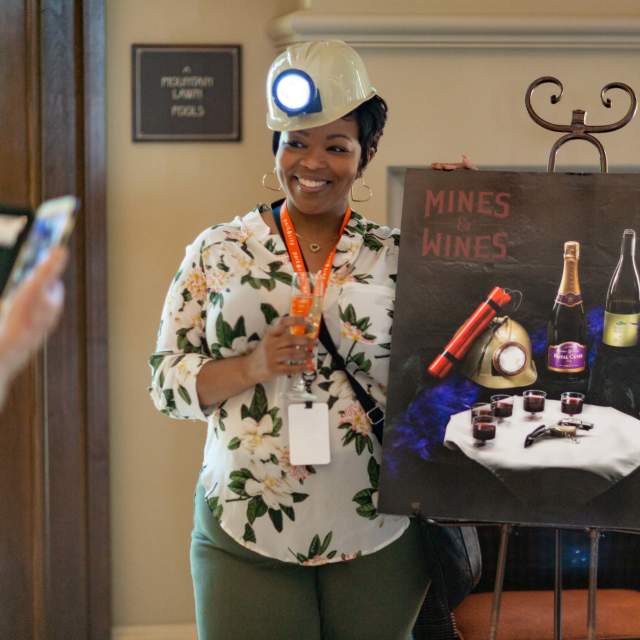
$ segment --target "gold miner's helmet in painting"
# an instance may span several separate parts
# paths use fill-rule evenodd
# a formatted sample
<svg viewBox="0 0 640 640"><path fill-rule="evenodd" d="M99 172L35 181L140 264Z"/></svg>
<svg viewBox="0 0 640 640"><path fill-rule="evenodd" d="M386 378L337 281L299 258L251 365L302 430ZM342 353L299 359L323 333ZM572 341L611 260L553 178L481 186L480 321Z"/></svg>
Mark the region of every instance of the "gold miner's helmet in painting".
<svg viewBox="0 0 640 640"><path fill-rule="evenodd" d="M365 65L358 53L343 41L315 41L296 44L289 47L274 60L268 72L266 94L268 107L267 120L268 128L275 131L292 131L320 126L332 122L346 115L377 93L371 84Z"/></svg>
<svg viewBox="0 0 640 640"><path fill-rule="evenodd" d="M461 366L462 373L471 380L481 386L494 389L499 389L529 386L537 380L537 372L532 357L531 341L524 327L507 316L496 317L486 330L474 342Z"/></svg>

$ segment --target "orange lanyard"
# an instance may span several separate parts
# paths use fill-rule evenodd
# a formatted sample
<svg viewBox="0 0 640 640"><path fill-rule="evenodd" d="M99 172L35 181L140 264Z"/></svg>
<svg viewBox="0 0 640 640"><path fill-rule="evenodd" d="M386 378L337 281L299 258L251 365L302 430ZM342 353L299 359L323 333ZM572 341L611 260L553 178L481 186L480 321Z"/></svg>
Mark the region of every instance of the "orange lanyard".
<svg viewBox="0 0 640 640"><path fill-rule="evenodd" d="M296 273L303 273L307 271L305 263L295 231L295 230L285 201L280 208L280 217L284 238L291 260L293 268ZM329 281L333 261L337 248L337 243L327 257L323 267L320 272L323 285L323 291L326 292ZM351 208L347 207L344 216L340 231L339 237L341 237L351 216Z"/></svg>

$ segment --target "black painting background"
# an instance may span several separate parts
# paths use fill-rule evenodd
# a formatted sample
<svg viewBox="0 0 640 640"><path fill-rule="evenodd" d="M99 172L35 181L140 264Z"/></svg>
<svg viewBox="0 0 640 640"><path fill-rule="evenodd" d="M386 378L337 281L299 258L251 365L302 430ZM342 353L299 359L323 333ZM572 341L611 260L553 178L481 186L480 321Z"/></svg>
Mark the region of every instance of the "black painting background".
<svg viewBox="0 0 640 640"><path fill-rule="evenodd" d="M557 491L558 503L533 506L521 502L485 468L465 457L462 453L439 446L425 460L415 443L407 443L407 430L400 431L403 413L423 389L436 383L425 370L458 328L495 285L524 291L523 305L512 317L525 326L530 335L545 328L562 274L564 241L576 240L581 243L580 278L586 311L604 305L607 287L618 258L623 229L631 227L640 233L640 175L599 175L412 170L406 176L403 210L400 261L391 358L390 378L379 505L380 512L419 513L432 518L614 528L640 528L640 511L634 508L640 497L640 474L635 472L587 504L572 504L569 484L551 471L531 479ZM465 214L471 234L503 230L508 233L508 259L496 263L460 261L421 256L423 231L425 191L462 190L511 193L511 213L505 220ZM439 216L438 230L457 233L460 215Z"/></svg>

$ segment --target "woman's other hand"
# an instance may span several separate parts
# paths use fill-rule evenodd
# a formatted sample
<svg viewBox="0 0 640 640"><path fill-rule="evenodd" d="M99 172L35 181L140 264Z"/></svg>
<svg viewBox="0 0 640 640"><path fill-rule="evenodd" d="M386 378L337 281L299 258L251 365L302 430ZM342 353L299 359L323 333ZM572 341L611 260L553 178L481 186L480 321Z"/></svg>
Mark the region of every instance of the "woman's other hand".
<svg viewBox="0 0 640 640"><path fill-rule="evenodd" d="M431 169L449 171L460 169L474 170L478 170L478 168L470 159L467 155L463 154L461 162L453 163L437 162L431 163Z"/></svg>

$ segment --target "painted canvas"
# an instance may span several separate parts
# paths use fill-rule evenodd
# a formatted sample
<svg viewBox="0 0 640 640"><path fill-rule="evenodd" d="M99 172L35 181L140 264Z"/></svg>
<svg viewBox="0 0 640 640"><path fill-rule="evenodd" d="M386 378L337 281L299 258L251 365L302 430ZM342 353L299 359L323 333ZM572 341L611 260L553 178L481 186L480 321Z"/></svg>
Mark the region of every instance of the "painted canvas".
<svg viewBox="0 0 640 640"><path fill-rule="evenodd" d="M403 209L400 258L379 503L380 512L417 513L433 519L630 529L640 529L640 282L635 238L640 232L640 175L564 174L413 170L407 173Z"/></svg>

